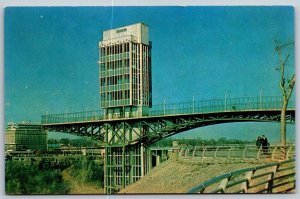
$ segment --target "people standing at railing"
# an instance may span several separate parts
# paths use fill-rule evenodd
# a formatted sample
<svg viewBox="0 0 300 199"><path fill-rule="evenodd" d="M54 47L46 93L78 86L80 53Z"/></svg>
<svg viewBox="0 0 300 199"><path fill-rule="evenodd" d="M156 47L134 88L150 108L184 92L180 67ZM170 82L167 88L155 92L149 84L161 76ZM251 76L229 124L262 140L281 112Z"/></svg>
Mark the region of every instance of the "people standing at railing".
<svg viewBox="0 0 300 199"><path fill-rule="evenodd" d="M256 141L256 144L258 150L260 148L262 144L261 141L261 137L259 135Z"/></svg>
<svg viewBox="0 0 300 199"><path fill-rule="evenodd" d="M268 150L268 139L264 136L266 135L262 135L261 141L262 149L264 154L267 154Z"/></svg>

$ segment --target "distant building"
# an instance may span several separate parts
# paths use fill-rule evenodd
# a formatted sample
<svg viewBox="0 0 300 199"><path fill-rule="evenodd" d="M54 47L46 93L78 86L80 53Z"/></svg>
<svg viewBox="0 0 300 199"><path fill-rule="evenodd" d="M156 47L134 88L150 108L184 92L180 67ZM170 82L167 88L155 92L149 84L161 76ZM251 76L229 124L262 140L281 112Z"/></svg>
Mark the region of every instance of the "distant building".
<svg viewBox="0 0 300 199"><path fill-rule="evenodd" d="M12 151L21 150L39 150L46 151L47 149L47 132L43 130L41 125L39 125L28 123L22 123L18 124L10 122L7 127L6 129L5 142L5 146L6 150L14 150Z"/></svg>
<svg viewBox="0 0 300 199"><path fill-rule="evenodd" d="M105 152L105 149L103 148L86 147L81 147L82 154L86 156L104 156Z"/></svg>
<svg viewBox="0 0 300 199"><path fill-rule="evenodd" d="M99 42L99 51L100 55L99 60L100 90L100 96L101 100L100 107L104 109L107 118L130 117L142 116L147 114L148 108L152 106L151 72L151 43L148 37L148 26L142 23L135 24L108 30L103 32L103 40Z"/></svg>

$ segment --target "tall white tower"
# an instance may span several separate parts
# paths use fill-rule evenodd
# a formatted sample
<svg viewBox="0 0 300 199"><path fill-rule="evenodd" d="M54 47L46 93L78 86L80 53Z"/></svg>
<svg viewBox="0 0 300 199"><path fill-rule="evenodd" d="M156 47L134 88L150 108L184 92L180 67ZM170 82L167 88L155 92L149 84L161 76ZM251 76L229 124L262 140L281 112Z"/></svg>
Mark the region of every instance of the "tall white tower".
<svg viewBox="0 0 300 199"><path fill-rule="evenodd" d="M151 71L151 43L148 37L148 26L142 23L138 23L136 24L130 25L114 29L103 31L103 40L99 42L99 61L100 101L100 107L105 109L106 116L108 119L121 117L139 117L148 114L148 109L152 104Z"/></svg>

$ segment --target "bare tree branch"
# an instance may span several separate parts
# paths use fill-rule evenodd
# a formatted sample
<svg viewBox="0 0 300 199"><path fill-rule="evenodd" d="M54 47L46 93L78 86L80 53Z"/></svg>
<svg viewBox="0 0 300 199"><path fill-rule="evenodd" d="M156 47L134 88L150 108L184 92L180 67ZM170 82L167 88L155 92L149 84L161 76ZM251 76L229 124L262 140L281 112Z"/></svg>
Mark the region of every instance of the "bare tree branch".
<svg viewBox="0 0 300 199"><path fill-rule="evenodd" d="M286 97L285 82L284 74L285 70L285 65L282 61L282 57L281 48L277 48L276 46L276 50L278 54L280 63L280 67L281 75L280 86L282 93L284 97L285 99Z"/></svg>
<svg viewBox="0 0 300 199"><path fill-rule="evenodd" d="M285 66L290 56L290 55L289 53L286 57L286 58L283 64Z"/></svg>
<svg viewBox="0 0 300 199"><path fill-rule="evenodd" d="M288 90L289 88L287 96L287 99L288 101L292 93L295 83L295 75L294 73L289 83L289 87Z"/></svg>

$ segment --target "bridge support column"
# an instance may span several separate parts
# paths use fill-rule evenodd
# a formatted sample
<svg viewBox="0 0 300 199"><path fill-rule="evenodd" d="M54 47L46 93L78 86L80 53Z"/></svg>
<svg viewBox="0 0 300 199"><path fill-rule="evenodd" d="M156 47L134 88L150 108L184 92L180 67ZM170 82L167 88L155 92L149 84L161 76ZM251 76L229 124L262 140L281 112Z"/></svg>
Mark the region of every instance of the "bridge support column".
<svg viewBox="0 0 300 199"><path fill-rule="evenodd" d="M138 180L146 174L148 170L148 162L146 149L141 142L139 144L123 146L109 146L105 148L104 175L104 180L105 192L106 194L115 193Z"/></svg>
<svg viewBox="0 0 300 199"><path fill-rule="evenodd" d="M156 165L157 167L160 163L161 157L158 153L156 156Z"/></svg>

